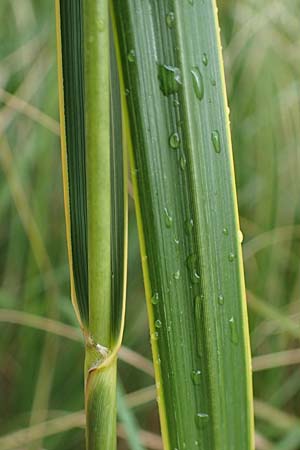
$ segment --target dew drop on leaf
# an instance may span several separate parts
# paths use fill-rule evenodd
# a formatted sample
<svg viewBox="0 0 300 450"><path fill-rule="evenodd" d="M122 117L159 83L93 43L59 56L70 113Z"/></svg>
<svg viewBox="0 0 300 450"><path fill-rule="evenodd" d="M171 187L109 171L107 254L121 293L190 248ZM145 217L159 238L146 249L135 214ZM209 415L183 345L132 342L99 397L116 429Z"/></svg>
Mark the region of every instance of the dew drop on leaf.
<svg viewBox="0 0 300 450"><path fill-rule="evenodd" d="M220 153L221 151L220 138L219 131L217 130L213 130L211 134L211 138L214 149L216 153Z"/></svg>
<svg viewBox="0 0 300 450"><path fill-rule="evenodd" d="M223 305L224 303L224 298L223 294L219 294L218 297L218 301L219 305Z"/></svg>
<svg viewBox="0 0 300 450"><path fill-rule="evenodd" d="M197 413L195 417L196 426L201 429L204 426L208 423L209 419L209 418L208 414L204 413Z"/></svg>
<svg viewBox="0 0 300 450"><path fill-rule="evenodd" d="M179 147L180 143L180 138L177 132L175 132L171 134L169 138L169 143L171 147L171 148L176 149Z"/></svg>
<svg viewBox="0 0 300 450"><path fill-rule="evenodd" d="M201 382L201 371L197 369L198 370L193 370L192 373L192 380L195 385L199 385Z"/></svg>
<svg viewBox="0 0 300 450"><path fill-rule="evenodd" d="M186 167L186 159L184 155L183 154L180 158L180 166L182 171L184 171Z"/></svg>
<svg viewBox="0 0 300 450"><path fill-rule="evenodd" d="M238 231L238 236L240 244L244 243L243 242L243 238L244 240L243 234L241 230Z"/></svg>
<svg viewBox="0 0 300 450"><path fill-rule="evenodd" d="M158 339L158 335L159 337L158 332L153 332L155 333L151 333L151 341L157 341Z"/></svg>
<svg viewBox="0 0 300 450"><path fill-rule="evenodd" d="M238 338L238 334L236 324L234 317L232 317L229 319L230 331L230 335L232 343L237 344L239 339Z"/></svg>
<svg viewBox="0 0 300 450"><path fill-rule="evenodd" d="M162 327L162 323L158 318L155 322L155 327L159 329L160 328Z"/></svg>
<svg viewBox="0 0 300 450"><path fill-rule="evenodd" d="M165 224L167 228L171 228L172 226L173 220L171 215L166 207L164 209L164 218Z"/></svg>
<svg viewBox="0 0 300 450"><path fill-rule="evenodd" d="M179 280L180 278L180 270L177 270L173 275L173 277L175 280Z"/></svg>
<svg viewBox="0 0 300 450"><path fill-rule="evenodd" d="M202 58L202 62L204 66L207 66L208 64L208 57L206 53L203 53Z"/></svg>
<svg viewBox="0 0 300 450"><path fill-rule="evenodd" d="M224 227L222 231L224 235L228 236L229 232L228 233L228 228L226 227Z"/></svg>
<svg viewBox="0 0 300 450"><path fill-rule="evenodd" d="M177 92L178 92L182 84L181 77L181 72L179 68L174 66L166 65L158 65L158 77L160 89L162 91L163 95L168 96Z"/></svg>
<svg viewBox="0 0 300 450"><path fill-rule="evenodd" d="M191 69L192 79L193 87L196 97L200 100L202 100L204 95L204 89L203 78L201 73L198 67L196 66Z"/></svg>
<svg viewBox="0 0 300 450"><path fill-rule="evenodd" d="M132 63L135 62L136 58L136 57L134 49L131 49L128 53L127 57L128 61Z"/></svg>
<svg viewBox="0 0 300 450"><path fill-rule="evenodd" d="M151 302L153 305L157 305L159 302L159 295L156 291L156 293L154 293L151 299Z"/></svg>
<svg viewBox="0 0 300 450"><path fill-rule="evenodd" d="M196 284L200 282L200 276L198 266L198 259L196 254L191 254L187 259L187 266L189 270L190 276L192 283Z"/></svg>
<svg viewBox="0 0 300 450"><path fill-rule="evenodd" d="M174 12L169 12L166 16L166 23L167 25L170 29L173 28L173 27L175 23L175 16Z"/></svg>
<svg viewBox="0 0 300 450"><path fill-rule="evenodd" d="M230 252L228 256L228 258L229 262L233 262L235 259L235 254L232 252Z"/></svg>

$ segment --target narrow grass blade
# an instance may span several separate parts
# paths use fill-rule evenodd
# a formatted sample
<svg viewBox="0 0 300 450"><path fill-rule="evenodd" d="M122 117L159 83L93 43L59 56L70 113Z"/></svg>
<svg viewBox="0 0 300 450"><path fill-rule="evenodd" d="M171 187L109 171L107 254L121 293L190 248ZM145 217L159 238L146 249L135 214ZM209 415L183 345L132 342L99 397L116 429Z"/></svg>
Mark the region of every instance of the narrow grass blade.
<svg viewBox="0 0 300 450"><path fill-rule="evenodd" d="M137 213L153 354L157 381L161 425L165 449L202 448L220 450L232 448L248 450L253 448L253 420L249 341L238 217L226 96L215 1L155 1L113 0L115 31L119 45L119 64L123 74L132 141L131 168Z"/></svg>
<svg viewBox="0 0 300 450"><path fill-rule="evenodd" d="M126 404L125 393L124 389L120 381L118 382L117 391L118 417L120 421L124 426L126 430L127 439L131 450L145 450L140 441L139 434L139 427L133 412Z"/></svg>
<svg viewBox="0 0 300 450"><path fill-rule="evenodd" d="M61 142L62 148L62 160L66 222L70 271L71 290L73 305L82 326L88 323L88 277L87 272L88 268L87 255L87 205L86 182L85 131L83 74L83 47L82 0L75 2L65 1L61 2L56 0L57 22L58 59L59 73ZM73 152L67 152L67 148L71 148Z"/></svg>
<svg viewBox="0 0 300 450"><path fill-rule="evenodd" d="M300 440L300 428L298 427L291 430L277 445L273 446L273 450L296 450L299 448Z"/></svg>

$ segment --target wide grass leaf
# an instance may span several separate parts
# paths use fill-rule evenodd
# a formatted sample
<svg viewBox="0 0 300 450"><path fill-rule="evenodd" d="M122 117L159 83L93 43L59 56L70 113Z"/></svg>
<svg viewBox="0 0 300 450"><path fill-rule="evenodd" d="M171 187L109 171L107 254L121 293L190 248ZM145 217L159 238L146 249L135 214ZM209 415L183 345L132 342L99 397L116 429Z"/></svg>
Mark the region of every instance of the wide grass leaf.
<svg viewBox="0 0 300 450"><path fill-rule="evenodd" d="M227 105L217 16L215 2L211 0L176 0L162 1L114 0L115 35L119 45L119 63L123 76L132 143L131 156L131 169L137 212L153 354L155 366L162 431L165 449L193 449L200 448L220 450L234 449L247 450L253 448L252 396L249 341L239 226Z"/></svg>

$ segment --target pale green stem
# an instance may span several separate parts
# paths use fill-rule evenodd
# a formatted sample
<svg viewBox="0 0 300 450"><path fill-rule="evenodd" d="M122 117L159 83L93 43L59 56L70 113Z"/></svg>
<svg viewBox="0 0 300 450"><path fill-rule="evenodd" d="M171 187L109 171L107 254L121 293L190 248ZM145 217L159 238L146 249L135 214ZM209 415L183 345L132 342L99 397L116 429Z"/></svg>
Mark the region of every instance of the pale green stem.
<svg viewBox="0 0 300 450"><path fill-rule="evenodd" d="M87 192L88 242L89 288L89 331L95 342L106 347L110 346L110 322L111 260L111 222L110 147L110 107L109 64L109 27L108 4L107 0L84 0L84 57L86 140Z"/></svg>
<svg viewBox="0 0 300 450"><path fill-rule="evenodd" d="M109 65L109 25L108 0L85 0L83 4L84 8L84 63L86 151L87 183L88 252L89 304L89 326L87 340L85 368L85 389L87 428L86 434L87 450L114 450L116 446L116 358L111 359L110 365L100 368L101 364L109 354L111 343L111 198L110 163L110 100Z"/></svg>

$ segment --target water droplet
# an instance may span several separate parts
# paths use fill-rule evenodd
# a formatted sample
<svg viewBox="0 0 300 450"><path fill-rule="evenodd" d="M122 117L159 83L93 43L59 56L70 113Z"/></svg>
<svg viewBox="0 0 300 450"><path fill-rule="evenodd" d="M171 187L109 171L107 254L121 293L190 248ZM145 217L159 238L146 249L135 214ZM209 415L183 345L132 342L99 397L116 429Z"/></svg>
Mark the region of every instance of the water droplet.
<svg viewBox="0 0 300 450"><path fill-rule="evenodd" d="M134 49L131 49L128 53L127 57L128 61L132 63L135 62L136 58L135 51Z"/></svg>
<svg viewBox="0 0 300 450"><path fill-rule="evenodd" d="M155 322L155 327L159 329L160 328L162 327L162 323L158 318Z"/></svg>
<svg viewBox="0 0 300 450"><path fill-rule="evenodd" d="M199 385L201 382L201 371L199 370L193 370L192 373L192 380L195 385Z"/></svg>
<svg viewBox="0 0 300 450"><path fill-rule="evenodd" d="M173 28L173 27L175 23L175 16L174 12L169 12L166 16L166 23L167 25L170 29Z"/></svg>
<svg viewBox="0 0 300 450"><path fill-rule="evenodd" d="M218 301L219 305L223 305L224 303L224 296L221 294L219 294L218 297Z"/></svg>
<svg viewBox="0 0 300 450"><path fill-rule="evenodd" d="M177 270L173 275L173 277L175 280L179 280L180 278L180 270Z"/></svg>
<svg viewBox="0 0 300 450"><path fill-rule="evenodd" d="M216 80L212 77L211 76L210 81L212 86L216 86Z"/></svg>
<svg viewBox="0 0 300 450"><path fill-rule="evenodd" d="M99 32L103 32L105 29L105 21L102 19L98 19L96 23L97 28Z"/></svg>
<svg viewBox="0 0 300 450"><path fill-rule="evenodd" d="M197 67L193 67L191 71L192 77L193 86L196 97L200 100L202 100L204 95L204 89L203 78L201 73L198 67L196 66Z"/></svg>
<svg viewBox="0 0 300 450"><path fill-rule="evenodd" d="M240 244L244 243L243 242L243 238L244 240L243 234L241 230L238 231L238 236Z"/></svg>
<svg viewBox="0 0 300 450"><path fill-rule="evenodd" d="M176 98L173 102L174 107L179 107L180 105L180 103Z"/></svg>
<svg viewBox="0 0 300 450"><path fill-rule="evenodd" d="M216 153L220 153L221 151L220 138L219 131L217 130L213 130L211 134L211 138L214 149Z"/></svg>
<svg viewBox="0 0 300 450"><path fill-rule="evenodd" d="M167 228L171 228L172 226L172 224L173 220L171 215L166 207L164 209L164 218L165 224Z"/></svg>
<svg viewBox="0 0 300 450"><path fill-rule="evenodd" d="M228 228L226 227L224 227L222 231L224 235L228 236L229 232L228 233Z"/></svg>
<svg viewBox="0 0 300 450"><path fill-rule="evenodd" d="M188 3L193 6L194 4L194 0L188 0Z"/></svg>
<svg viewBox="0 0 300 450"><path fill-rule="evenodd" d="M185 230L187 235L190 235L192 232L194 224L192 217L191 219L187 219L185 222Z"/></svg>
<svg viewBox="0 0 300 450"><path fill-rule="evenodd" d="M207 66L208 64L208 57L206 53L203 53L202 58L202 62L204 66Z"/></svg>
<svg viewBox="0 0 300 450"><path fill-rule="evenodd" d="M184 155L183 154L180 158L180 166L182 171L184 171L186 167L186 159Z"/></svg>
<svg viewBox="0 0 300 450"><path fill-rule="evenodd" d="M128 88L125 88L125 95L128 96L130 92Z"/></svg>
<svg viewBox="0 0 300 450"><path fill-rule="evenodd" d="M169 142L170 146L174 149L177 149L179 147L180 141L179 133L175 132L171 134L169 138Z"/></svg>
<svg viewBox="0 0 300 450"><path fill-rule="evenodd" d="M200 275L195 271L197 270L194 270L191 276L192 282L196 284L200 282Z"/></svg>
<svg viewBox="0 0 300 450"><path fill-rule="evenodd" d="M151 333L151 340L153 341L157 341L159 336L158 332L153 332L155 333Z"/></svg>
<svg viewBox="0 0 300 450"><path fill-rule="evenodd" d="M236 324L234 317L232 317L229 319L230 331L231 339L232 343L237 344L238 342L238 334Z"/></svg>
<svg viewBox="0 0 300 450"><path fill-rule="evenodd" d="M190 272L190 276L192 283L194 283L196 284L200 282L200 277L198 267L198 259L196 254L191 254L187 259L187 266Z"/></svg>
<svg viewBox="0 0 300 450"><path fill-rule="evenodd" d="M157 305L159 302L159 295L156 291L156 293L154 293L151 299L151 302L153 305Z"/></svg>
<svg viewBox="0 0 300 450"><path fill-rule="evenodd" d="M208 414L204 413L197 413L195 417L196 426L199 428L201 428L207 424L209 420L209 418Z"/></svg>
<svg viewBox="0 0 300 450"><path fill-rule="evenodd" d="M173 66L165 65L158 65L158 77L160 88L164 96L168 96L175 93L179 91L181 84L182 86L181 76L181 72L179 68Z"/></svg>
<svg viewBox="0 0 300 450"><path fill-rule="evenodd" d="M235 254L232 252L230 252L228 256L228 258L229 262L233 262L235 258Z"/></svg>

